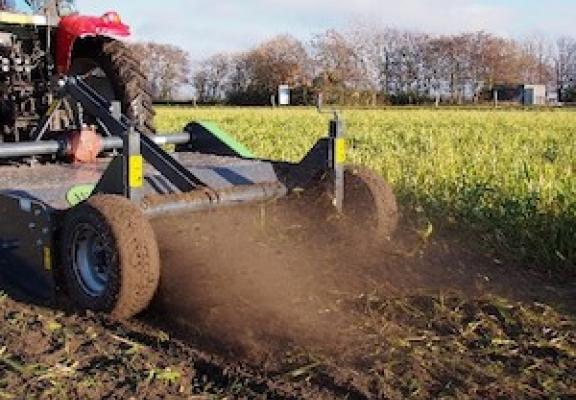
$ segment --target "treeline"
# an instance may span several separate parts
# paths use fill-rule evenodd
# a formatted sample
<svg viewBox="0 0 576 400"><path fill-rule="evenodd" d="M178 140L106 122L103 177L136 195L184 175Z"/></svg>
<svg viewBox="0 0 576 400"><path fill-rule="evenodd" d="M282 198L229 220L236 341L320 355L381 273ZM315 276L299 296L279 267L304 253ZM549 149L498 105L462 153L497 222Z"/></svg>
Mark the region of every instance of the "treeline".
<svg viewBox="0 0 576 400"><path fill-rule="evenodd" d="M190 68L190 60L184 51L168 46L180 55L161 58L162 51L157 48L149 52L145 65L158 99L167 99L175 94L179 86L186 85L193 87L196 101L200 103L248 105L269 104L281 83L292 87L292 103L302 105L313 104L321 93L325 102L346 105L419 104L437 101L454 104L491 100L494 87L502 85L544 84L562 101L576 101L576 38L565 37L553 41L537 36L520 40L507 39L490 33L479 32L440 36L387 28L359 27L341 32L329 30L305 42L288 35L277 36L247 51L234 54L216 54ZM173 69L162 76L158 64L167 69ZM141 44L144 48L153 44Z"/></svg>

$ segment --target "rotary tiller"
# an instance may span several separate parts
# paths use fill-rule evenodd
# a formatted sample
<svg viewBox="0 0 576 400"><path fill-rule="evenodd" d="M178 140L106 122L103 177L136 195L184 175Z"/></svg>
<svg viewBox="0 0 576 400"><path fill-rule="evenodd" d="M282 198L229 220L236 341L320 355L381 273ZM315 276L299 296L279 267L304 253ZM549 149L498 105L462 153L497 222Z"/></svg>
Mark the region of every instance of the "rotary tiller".
<svg viewBox="0 0 576 400"><path fill-rule="evenodd" d="M55 104L38 124L33 140L0 144L0 272L9 280L41 300L54 300L62 293L78 308L107 312L118 318L129 318L146 308L157 290L162 270L158 244L150 220L177 213L183 218L194 218L195 213L206 212L218 208L249 204L260 205L293 201L305 208L323 204L348 227L364 231L371 239L386 240L396 225L396 209L393 194L381 178L364 169L346 167L346 144L343 134L343 123L336 117L331 121L328 136L320 139L298 164L257 159L228 135L209 124L190 123L181 134L143 135L137 124L120 112L127 107L109 101L100 95L80 77L62 78ZM62 135L51 135L48 122L64 99L92 119L99 128L84 126L80 130Z"/></svg>

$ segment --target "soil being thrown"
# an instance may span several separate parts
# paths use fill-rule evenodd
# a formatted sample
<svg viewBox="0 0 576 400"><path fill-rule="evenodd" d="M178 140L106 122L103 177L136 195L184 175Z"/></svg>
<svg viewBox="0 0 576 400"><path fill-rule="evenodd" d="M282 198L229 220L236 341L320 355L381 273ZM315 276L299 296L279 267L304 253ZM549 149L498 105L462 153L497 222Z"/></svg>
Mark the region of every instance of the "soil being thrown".
<svg viewBox="0 0 576 400"><path fill-rule="evenodd" d="M331 245L326 238L334 239L334 235L315 236L319 229L280 206L270 207L262 206L217 210L201 215L190 215L188 219L177 217L164 218L154 222L162 253L163 270L161 286L156 307L173 316L172 321L184 335L191 335L196 340L201 339L219 349L223 349L260 363L278 349L286 349L288 345L327 345L341 342L343 329L350 326L346 313L340 312L339 294L357 292L359 279L350 268L351 258L356 259L356 269L361 258L356 249L348 247L350 257L344 257L343 247Z"/></svg>
<svg viewBox="0 0 576 400"><path fill-rule="evenodd" d="M207 214L164 218L154 222L162 253L163 271L158 300L154 306L157 315L171 315L171 325L184 339L210 347L215 351L274 369L279 367L287 348L312 348L329 356L339 354L339 363L358 364L364 355L342 349L361 348L366 340L364 310L360 319L357 304L367 301L398 298L423 294L456 292L469 298L496 295L522 301L547 301L563 296L542 289L538 279L506 267L497 265L475 251L459 248L453 239L440 241L428 249L420 248L421 242L403 231L396 240L374 247L361 230L340 229L320 214L315 219L287 207L277 205L270 207L244 207L213 211Z"/></svg>

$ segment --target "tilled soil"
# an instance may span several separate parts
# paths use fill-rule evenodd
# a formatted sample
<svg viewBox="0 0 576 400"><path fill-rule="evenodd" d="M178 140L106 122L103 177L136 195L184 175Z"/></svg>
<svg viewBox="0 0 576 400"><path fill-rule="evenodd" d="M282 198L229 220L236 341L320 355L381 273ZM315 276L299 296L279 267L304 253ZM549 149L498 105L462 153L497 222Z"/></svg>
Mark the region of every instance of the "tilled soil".
<svg viewBox="0 0 576 400"><path fill-rule="evenodd" d="M471 248L469 238L447 237L430 239L406 229L388 246L375 248L357 238L356 232L340 232L331 225L311 227L292 217L265 215L263 211L214 213L191 220L175 217L153 222L163 259L162 285L152 308L136 321L120 323L101 315L64 313L17 302L6 296L0 298L0 398L157 399L163 398L386 399L472 398L477 399L576 399L576 291L573 283L556 283ZM331 232L318 233L328 226Z"/></svg>

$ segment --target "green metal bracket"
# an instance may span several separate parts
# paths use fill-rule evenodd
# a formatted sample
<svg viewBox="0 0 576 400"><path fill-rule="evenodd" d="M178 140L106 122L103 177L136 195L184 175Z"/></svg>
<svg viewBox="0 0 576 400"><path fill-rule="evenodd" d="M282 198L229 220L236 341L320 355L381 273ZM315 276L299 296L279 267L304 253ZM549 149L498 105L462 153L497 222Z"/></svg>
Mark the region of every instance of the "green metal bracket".
<svg viewBox="0 0 576 400"><path fill-rule="evenodd" d="M213 150L215 154L224 155L232 155L250 159L255 158L252 152L247 147L242 144L230 134L219 128L215 123L209 122L194 122L188 126L185 130L193 135L192 142L196 141L197 145L201 146L203 150Z"/></svg>
<svg viewBox="0 0 576 400"><path fill-rule="evenodd" d="M73 207L86 200L90 197L93 192L95 188L95 184L86 184L82 185L77 185L70 188L66 194L66 199L69 205Z"/></svg>

